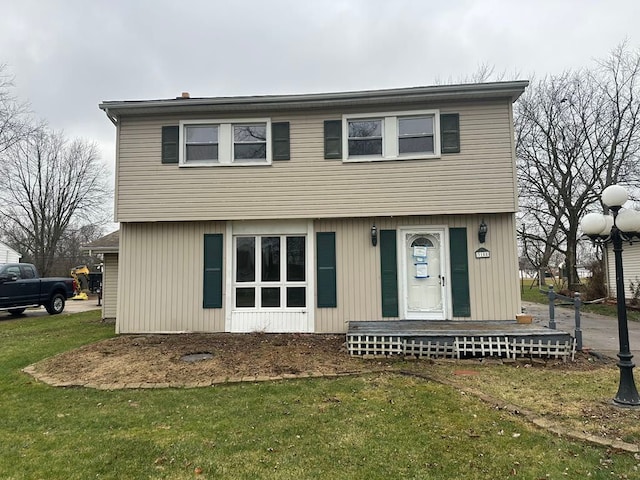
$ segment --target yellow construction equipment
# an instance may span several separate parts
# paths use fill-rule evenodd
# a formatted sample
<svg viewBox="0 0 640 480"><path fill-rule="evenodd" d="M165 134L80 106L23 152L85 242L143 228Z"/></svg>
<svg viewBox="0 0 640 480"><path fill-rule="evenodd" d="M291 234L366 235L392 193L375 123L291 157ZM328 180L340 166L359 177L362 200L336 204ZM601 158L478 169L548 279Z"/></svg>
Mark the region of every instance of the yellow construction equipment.
<svg viewBox="0 0 640 480"><path fill-rule="evenodd" d="M87 292L89 288L89 270L86 265L82 265L71 269L71 275L74 279L75 291L76 295L70 299L72 300L88 300Z"/></svg>

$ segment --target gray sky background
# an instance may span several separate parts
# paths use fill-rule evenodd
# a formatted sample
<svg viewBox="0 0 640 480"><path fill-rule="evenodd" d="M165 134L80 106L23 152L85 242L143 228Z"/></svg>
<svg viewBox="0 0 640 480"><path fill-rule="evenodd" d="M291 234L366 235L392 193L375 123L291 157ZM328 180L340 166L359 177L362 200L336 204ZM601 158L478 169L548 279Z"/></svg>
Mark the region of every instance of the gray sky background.
<svg viewBox="0 0 640 480"><path fill-rule="evenodd" d="M193 97L320 92L416 86L454 81L471 74L483 63L494 66L496 72L506 72L507 79L527 79L592 65L626 38L631 48L640 48L640 0L575 0L571 1L467 0L263 0L179 0L0 0L0 64L7 64L9 73L14 74L17 95L30 103L35 114L71 137L81 137L98 142L105 162L114 170L115 128L97 105L104 100L172 98L187 90Z"/></svg>

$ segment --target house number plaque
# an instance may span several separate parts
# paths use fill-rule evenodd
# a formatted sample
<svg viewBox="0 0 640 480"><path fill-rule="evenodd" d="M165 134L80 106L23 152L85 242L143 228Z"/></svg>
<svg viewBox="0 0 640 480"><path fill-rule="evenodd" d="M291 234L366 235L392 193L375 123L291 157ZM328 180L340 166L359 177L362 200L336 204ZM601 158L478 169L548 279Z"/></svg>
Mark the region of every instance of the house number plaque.
<svg viewBox="0 0 640 480"><path fill-rule="evenodd" d="M485 248L479 248L479 249L475 251L475 257L479 259L484 258L490 258L490 251Z"/></svg>

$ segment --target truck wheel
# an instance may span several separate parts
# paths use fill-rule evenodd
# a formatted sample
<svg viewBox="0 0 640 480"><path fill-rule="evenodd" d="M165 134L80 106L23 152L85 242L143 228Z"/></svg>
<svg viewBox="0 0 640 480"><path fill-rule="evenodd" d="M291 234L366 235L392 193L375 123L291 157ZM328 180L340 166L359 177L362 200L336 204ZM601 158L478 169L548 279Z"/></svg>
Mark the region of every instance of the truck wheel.
<svg viewBox="0 0 640 480"><path fill-rule="evenodd" d="M60 293L55 293L50 300L45 306L46 310L51 315L61 314L64 309L65 305L65 297Z"/></svg>
<svg viewBox="0 0 640 480"><path fill-rule="evenodd" d="M18 316L22 314L26 309L24 308L17 308L15 309L9 309L8 311L11 315L16 316Z"/></svg>

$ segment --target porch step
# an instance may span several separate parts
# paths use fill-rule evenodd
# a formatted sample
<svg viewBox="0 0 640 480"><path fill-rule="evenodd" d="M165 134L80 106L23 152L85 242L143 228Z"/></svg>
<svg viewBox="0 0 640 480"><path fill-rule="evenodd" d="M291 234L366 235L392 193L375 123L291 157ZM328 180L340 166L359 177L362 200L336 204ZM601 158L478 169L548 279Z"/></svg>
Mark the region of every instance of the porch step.
<svg viewBox="0 0 640 480"><path fill-rule="evenodd" d="M350 322L346 345L351 356L381 356L398 355L422 358L455 358L492 357L514 358L523 357L540 357L560 359L565 361L569 358L573 360L575 355L575 340L569 333L510 322L463 322L388 321L390 322Z"/></svg>

